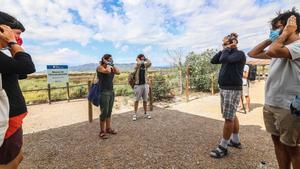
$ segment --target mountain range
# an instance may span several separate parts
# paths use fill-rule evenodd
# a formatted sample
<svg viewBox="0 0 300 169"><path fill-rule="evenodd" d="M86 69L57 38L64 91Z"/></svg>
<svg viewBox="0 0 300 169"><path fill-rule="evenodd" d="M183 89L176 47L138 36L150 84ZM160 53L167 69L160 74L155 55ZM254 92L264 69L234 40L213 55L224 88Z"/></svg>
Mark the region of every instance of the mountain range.
<svg viewBox="0 0 300 169"><path fill-rule="evenodd" d="M70 72L91 72L95 71L95 70L98 65L97 63L88 63L90 64L86 64L75 66L70 66L69 69ZM115 66L119 68L122 71L132 71L134 69L135 63L128 63L124 64L115 64ZM169 66L153 66L149 69L154 70L168 69L172 67Z"/></svg>

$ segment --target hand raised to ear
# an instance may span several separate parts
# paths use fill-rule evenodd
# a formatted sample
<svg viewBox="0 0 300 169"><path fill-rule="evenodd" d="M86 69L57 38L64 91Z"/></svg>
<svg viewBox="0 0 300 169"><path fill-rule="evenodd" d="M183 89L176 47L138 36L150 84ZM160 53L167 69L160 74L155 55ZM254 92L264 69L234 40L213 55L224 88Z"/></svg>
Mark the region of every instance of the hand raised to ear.
<svg viewBox="0 0 300 169"><path fill-rule="evenodd" d="M9 42L16 41L15 38L15 36L13 30L8 26L4 25L0 25L0 30L1 28L0 34L0 38L3 42L7 43Z"/></svg>
<svg viewBox="0 0 300 169"><path fill-rule="evenodd" d="M291 17L290 16L287 22L287 25L285 27L283 31L283 33L287 33L285 34L290 35L296 32L297 28L297 23L296 18L293 14Z"/></svg>

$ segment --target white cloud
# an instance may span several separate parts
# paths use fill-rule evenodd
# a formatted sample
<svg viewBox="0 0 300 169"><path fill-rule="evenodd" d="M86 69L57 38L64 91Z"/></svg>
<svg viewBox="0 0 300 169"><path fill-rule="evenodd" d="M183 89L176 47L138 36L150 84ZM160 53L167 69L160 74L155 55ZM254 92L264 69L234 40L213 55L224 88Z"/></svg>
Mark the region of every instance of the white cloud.
<svg viewBox="0 0 300 169"><path fill-rule="evenodd" d="M33 59L35 63L39 63L37 65L37 67L44 68L47 66L45 65L58 64L67 64L71 66L73 66L86 63L97 63L97 59L96 57L88 56L80 54L80 52L67 48L61 48L55 51L49 52L48 52L45 54L39 54L33 55Z"/></svg>
<svg viewBox="0 0 300 169"><path fill-rule="evenodd" d="M147 47L143 48L143 50L142 50L145 55L150 55L152 51L152 47L150 46L145 46Z"/></svg>
<svg viewBox="0 0 300 169"><path fill-rule="evenodd" d="M115 44L115 48L122 51L123 52L127 52L129 48L129 46L127 45L123 45L122 43L118 42Z"/></svg>
<svg viewBox="0 0 300 169"><path fill-rule="evenodd" d="M111 42L116 45L114 47L122 52L129 52L130 45L141 45L146 46L143 50L145 53L153 51L152 46L159 46L165 49L185 48L189 51L202 51L208 48L219 48L223 36L231 32L237 32L240 36L239 42L240 48L245 49L253 47L254 45L268 36L269 28L269 20L275 16L275 13L281 9L290 9L294 6L299 8L300 4L300 0L274 0L262 5L255 4L255 0L210 0L155 0L151 1L147 0L120 0L122 7L112 7L113 11L109 12L105 11L103 7L103 0L40 0L36 1L28 0L1 0L0 10L11 13L22 21L27 29L25 36L26 39L31 40L40 41L43 46L54 46L65 41L74 41L79 43L84 46L93 40L104 42ZM72 63L74 59L68 60L67 54L59 53L57 49L50 58L45 58L37 57L39 63L67 61ZM88 60L84 60L84 57L88 57L75 52L73 54L83 62ZM77 12L80 18L70 12L70 10ZM176 33L176 26L181 31ZM170 29L174 29L175 33Z"/></svg>

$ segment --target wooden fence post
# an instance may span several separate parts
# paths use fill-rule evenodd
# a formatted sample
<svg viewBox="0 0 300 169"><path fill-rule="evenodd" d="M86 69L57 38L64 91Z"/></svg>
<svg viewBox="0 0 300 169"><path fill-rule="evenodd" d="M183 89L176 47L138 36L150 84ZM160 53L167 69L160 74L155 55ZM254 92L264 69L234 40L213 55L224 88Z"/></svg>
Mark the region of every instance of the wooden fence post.
<svg viewBox="0 0 300 169"><path fill-rule="evenodd" d="M66 83L67 91L67 99L69 103L70 100L70 93L69 86L69 82Z"/></svg>
<svg viewBox="0 0 300 169"><path fill-rule="evenodd" d="M190 88L190 67L191 66L187 65L186 76L186 102L190 101L189 100Z"/></svg>
<svg viewBox="0 0 300 169"><path fill-rule="evenodd" d="M152 89L153 85L153 81L154 80L150 79L149 95L150 105L149 104L150 110L151 111L153 111L153 93Z"/></svg>
<svg viewBox="0 0 300 169"><path fill-rule="evenodd" d="M264 82L266 80L265 71L265 65L263 65L262 67L263 77Z"/></svg>
<svg viewBox="0 0 300 169"><path fill-rule="evenodd" d="M51 87L49 83L48 84L48 103L51 104Z"/></svg>
<svg viewBox="0 0 300 169"><path fill-rule="evenodd" d="M258 74L258 80L260 83L261 77L261 65L259 65Z"/></svg>
<svg viewBox="0 0 300 169"><path fill-rule="evenodd" d="M88 114L89 122L91 123L93 120L93 114L92 105L90 101L88 101ZM91 81L88 81L88 92L90 92L91 86Z"/></svg>
<svg viewBox="0 0 300 169"><path fill-rule="evenodd" d="M213 96L215 94L214 87L214 83L215 77L216 76L212 75L211 80L211 92Z"/></svg>

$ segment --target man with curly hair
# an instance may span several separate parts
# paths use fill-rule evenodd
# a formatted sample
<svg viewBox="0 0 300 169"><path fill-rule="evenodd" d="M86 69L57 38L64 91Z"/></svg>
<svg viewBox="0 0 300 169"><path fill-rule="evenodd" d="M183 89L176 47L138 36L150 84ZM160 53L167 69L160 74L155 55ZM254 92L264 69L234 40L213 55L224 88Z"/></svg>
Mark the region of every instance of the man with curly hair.
<svg viewBox="0 0 300 169"><path fill-rule="evenodd" d="M239 104L242 93L242 89L243 81L242 83L244 64L245 66L246 58L244 52L237 49L238 40L238 36L236 33L232 33L229 35L224 37L223 42L223 50L219 52L212 58L211 63L214 64L222 64L219 75L219 79L218 82L220 90L221 102L221 111L225 120L223 131L223 137L220 142L216 149L215 149L210 152L210 156L216 158L220 158L225 157L228 153L227 148L229 146L241 149L242 147L239 136L239 123L238 119L236 115L236 111Z"/></svg>
<svg viewBox="0 0 300 169"><path fill-rule="evenodd" d="M274 144L276 157L277 157L278 164L280 169L290 169L292 163L293 169L300 168L300 151L299 147L300 139L300 117L291 113L290 106L293 99L300 90L300 39L299 35L300 27L300 16L294 7L292 10L277 13L277 16L271 22L272 29L270 33L269 38L260 43L249 52L248 55L254 58L271 59L268 77L265 87L265 99L264 110L263 110L266 129L271 135ZM268 46L269 48L265 50Z"/></svg>

